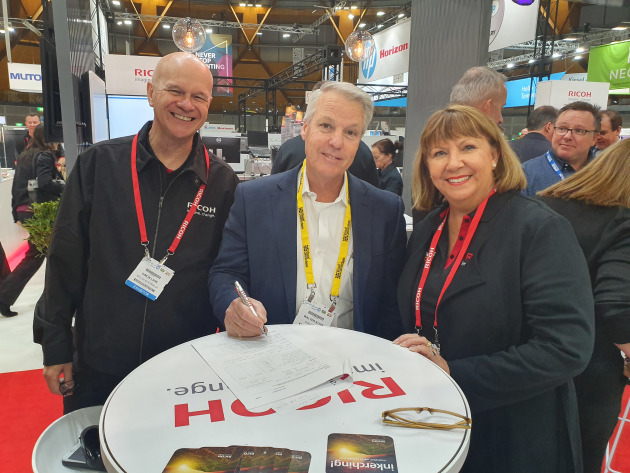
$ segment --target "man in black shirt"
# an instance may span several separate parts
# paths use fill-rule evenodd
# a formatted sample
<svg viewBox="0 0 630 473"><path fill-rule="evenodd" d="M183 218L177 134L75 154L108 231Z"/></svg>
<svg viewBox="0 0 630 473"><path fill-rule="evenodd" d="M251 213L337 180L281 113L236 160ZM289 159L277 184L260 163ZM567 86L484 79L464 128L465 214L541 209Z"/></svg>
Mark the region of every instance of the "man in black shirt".
<svg viewBox="0 0 630 473"><path fill-rule="evenodd" d="M209 68L192 54L177 52L160 59L147 86L147 98L154 111L154 120L146 123L137 135L97 143L79 156L70 176L59 207L48 256L44 297L36 309L35 340L42 344L44 359L44 377L51 393L63 395L65 413L84 407L103 404L115 386L130 372L146 360L176 345L217 331L219 324L211 313L207 283L208 272L219 250L223 227L233 200L237 177L228 165L205 149L198 132L205 121L212 98L213 79ZM72 322L75 318L76 347L73 343Z"/></svg>

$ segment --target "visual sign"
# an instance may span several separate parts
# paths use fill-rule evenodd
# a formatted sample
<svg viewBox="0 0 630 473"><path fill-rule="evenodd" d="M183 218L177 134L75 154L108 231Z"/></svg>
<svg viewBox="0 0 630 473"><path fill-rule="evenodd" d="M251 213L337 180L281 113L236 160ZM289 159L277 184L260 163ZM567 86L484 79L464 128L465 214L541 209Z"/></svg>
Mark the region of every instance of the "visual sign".
<svg viewBox="0 0 630 473"><path fill-rule="evenodd" d="M215 87L213 93L214 96L232 96L233 92L231 80L220 79L223 77L232 77L232 35L211 34L207 36L206 42L203 47L199 51L195 53L210 69L213 75Z"/></svg>

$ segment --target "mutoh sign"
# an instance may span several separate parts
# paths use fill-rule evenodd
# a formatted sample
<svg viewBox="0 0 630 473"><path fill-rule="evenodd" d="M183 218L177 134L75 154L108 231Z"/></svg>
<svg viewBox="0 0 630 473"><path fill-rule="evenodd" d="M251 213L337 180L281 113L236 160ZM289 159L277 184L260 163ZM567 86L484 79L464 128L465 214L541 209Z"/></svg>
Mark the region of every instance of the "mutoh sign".
<svg viewBox="0 0 630 473"><path fill-rule="evenodd" d="M41 66L37 64L8 63L9 83L9 88L18 92L37 93L42 93L42 83Z"/></svg>

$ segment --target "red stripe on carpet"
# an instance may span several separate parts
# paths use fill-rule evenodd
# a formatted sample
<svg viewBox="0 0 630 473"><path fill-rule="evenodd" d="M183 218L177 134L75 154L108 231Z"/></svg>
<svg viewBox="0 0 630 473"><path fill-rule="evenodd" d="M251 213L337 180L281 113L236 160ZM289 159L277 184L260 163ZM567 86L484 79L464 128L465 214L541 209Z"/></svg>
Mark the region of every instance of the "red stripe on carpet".
<svg viewBox="0 0 630 473"><path fill-rule="evenodd" d="M0 426L0 470L4 471L5 466L10 465L12 472L32 472L31 459L34 446L37 440L46 427L62 415L63 411L62 398L49 392L42 374L42 369L0 374Z"/></svg>
<svg viewBox="0 0 630 473"><path fill-rule="evenodd" d="M29 243L25 242L19 246L17 250L10 255L8 255L7 260L11 271L21 262L25 255L28 249L28 244Z"/></svg>
<svg viewBox="0 0 630 473"><path fill-rule="evenodd" d="M621 417L625 412L627 406L630 401L630 386L626 386L622 400L622 404L619 421L609 442L609 449L612 448L620 427L623 422L623 428L619 439L615 451L610 462L610 468L606 469L605 463L603 466L602 472L616 472L625 473L630 472L630 417L624 421Z"/></svg>

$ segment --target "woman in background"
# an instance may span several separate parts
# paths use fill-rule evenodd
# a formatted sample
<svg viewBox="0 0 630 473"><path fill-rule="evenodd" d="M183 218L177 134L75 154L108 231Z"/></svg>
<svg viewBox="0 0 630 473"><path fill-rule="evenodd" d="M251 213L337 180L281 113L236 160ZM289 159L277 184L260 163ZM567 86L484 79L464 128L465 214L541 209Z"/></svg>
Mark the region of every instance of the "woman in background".
<svg viewBox="0 0 630 473"><path fill-rule="evenodd" d="M398 141L394 143L389 139L383 139L376 142L372 146L372 153L378 171L380 184L378 188L392 192L402 197L403 182L402 178L394 162L394 157L403 147L402 143Z"/></svg>
<svg viewBox="0 0 630 473"><path fill-rule="evenodd" d="M26 150L18 157L16 171L12 186L12 209L14 221L19 225L34 215L29 205L35 202L39 203L57 199L61 196L65 183L61 174L57 169L53 145L45 142L44 135L44 127L41 123L36 128ZM0 284L0 314L6 317L11 317L17 315L11 308L28 282L42 265L44 259L35 246L28 242L28 249L24 258ZM32 199L33 192L29 195L28 184L29 180L37 180L36 198Z"/></svg>
<svg viewBox="0 0 630 473"><path fill-rule="evenodd" d="M398 299L402 317L410 333L401 336L394 342L429 359L450 374L463 390L472 412L471 443L463 471L480 473L582 472L577 406L572 379L586 367L593 345L593 303L586 264L570 224L539 202L519 194L526 184L522 166L495 123L481 112L468 106L452 105L432 115L422 134L419 152L414 163L413 192L414 207L424 210L440 206L415 225L408 247L408 258L399 281Z"/></svg>
<svg viewBox="0 0 630 473"><path fill-rule="evenodd" d="M617 423L624 388L628 381L623 375L623 359L620 355L620 349L626 356L630 356L630 179L630 140L626 140L612 146L578 173L539 193L540 199L569 221L573 227L588 264L595 304L595 345L592 357L585 371L574 379L579 409L585 472L600 472L608 441Z"/></svg>

